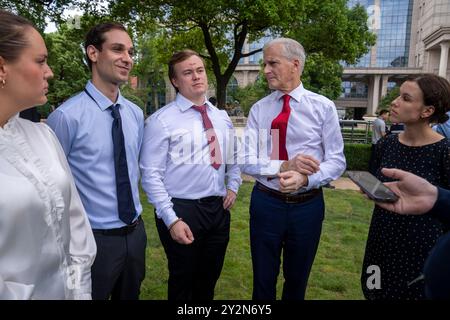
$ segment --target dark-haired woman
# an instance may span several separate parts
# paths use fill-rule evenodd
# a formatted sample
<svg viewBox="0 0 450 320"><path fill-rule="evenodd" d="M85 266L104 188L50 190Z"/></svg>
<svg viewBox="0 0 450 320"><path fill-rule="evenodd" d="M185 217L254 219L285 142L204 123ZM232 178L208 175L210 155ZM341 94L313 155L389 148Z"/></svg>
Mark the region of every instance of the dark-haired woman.
<svg viewBox="0 0 450 320"><path fill-rule="evenodd" d="M450 188L450 143L430 128L430 123L436 122L441 123L447 120L446 112L450 110L450 85L446 79L434 75L425 75L405 81L400 88L400 96L391 103L390 121L404 123L405 129L402 133L389 135L379 141L377 145L377 177L384 182L392 181L381 174L380 168L397 168L413 173L424 178L433 184L448 189ZM361 282L364 295L367 299L402 300L417 300L425 297L423 280L421 276L426 258L437 240L443 233L443 225L430 214L418 216L406 215L399 215L375 206L369 230L362 270Z"/></svg>

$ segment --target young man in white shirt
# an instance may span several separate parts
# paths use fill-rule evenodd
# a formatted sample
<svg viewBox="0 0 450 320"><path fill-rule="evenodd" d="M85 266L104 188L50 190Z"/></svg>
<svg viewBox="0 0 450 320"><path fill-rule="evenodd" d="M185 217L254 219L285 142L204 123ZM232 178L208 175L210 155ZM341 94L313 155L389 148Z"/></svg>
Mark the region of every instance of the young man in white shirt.
<svg viewBox="0 0 450 320"><path fill-rule="evenodd" d="M140 164L142 175L142 185L150 201L155 207L157 229L168 259L169 276L168 293L168 300L213 300L215 285L220 275L229 238L230 222L230 209L235 201L237 192L241 182L239 167L234 160L236 156L232 123L225 111L217 109L206 98L208 83L204 62L196 52L189 50L174 53L169 63L169 78L178 93L175 100L153 114L146 122Z"/></svg>
<svg viewBox="0 0 450 320"><path fill-rule="evenodd" d="M266 300L276 299L276 284L283 250L283 274L285 279L282 300L300 300L304 298L308 278L319 242L325 209L321 187L340 176L345 169L346 164L343 152L343 142L337 112L333 102L325 97L304 89L301 76L305 62L305 53L303 48L295 39L279 38L271 41L264 46L264 72L270 88L276 91L255 103L250 111L247 124L242 171L257 178L250 203L250 232L252 259L254 276L253 299Z"/></svg>

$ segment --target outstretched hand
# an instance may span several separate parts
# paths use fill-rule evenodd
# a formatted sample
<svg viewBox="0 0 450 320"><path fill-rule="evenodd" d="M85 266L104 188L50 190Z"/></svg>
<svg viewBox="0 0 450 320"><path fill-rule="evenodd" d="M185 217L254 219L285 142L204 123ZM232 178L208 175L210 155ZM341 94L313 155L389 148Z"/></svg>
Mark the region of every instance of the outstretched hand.
<svg viewBox="0 0 450 320"><path fill-rule="evenodd" d="M394 203L376 202L377 205L387 210L402 214L423 214L431 210L437 200L438 192L437 188L424 179L413 174L399 169L391 169L383 168L382 173L387 177L400 180L399 181L383 183L400 198Z"/></svg>

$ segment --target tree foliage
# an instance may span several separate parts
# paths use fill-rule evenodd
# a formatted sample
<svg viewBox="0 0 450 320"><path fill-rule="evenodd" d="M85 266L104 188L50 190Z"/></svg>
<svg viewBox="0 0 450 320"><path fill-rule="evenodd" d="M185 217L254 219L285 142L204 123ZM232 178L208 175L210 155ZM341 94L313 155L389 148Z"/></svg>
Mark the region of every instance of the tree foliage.
<svg viewBox="0 0 450 320"><path fill-rule="evenodd" d="M141 17L152 15L159 25L165 28L167 54L187 47L199 51L208 61L216 81L216 94L219 106L225 105L226 87L241 58L252 55L262 49L251 52L243 52L244 45L246 40L254 40L269 32L273 34L287 28L299 15L298 4L306 1L292 0L279 1L271 0L214 0L205 2L194 0L174 1L152 0L144 0L139 2L127 1L127 5L121 4L119 9L112 9L117 13L132 12Z"/></svg>
<svg viewBox="0 0 450 320"><path fill-rule="evenodd" d="M389 109L390 107L391 102L399 96L400 92L400 87L398 86L396 86L390 90L381 100L379 106L378 111L382 109Z"/></svg>
<svg viewBox="0 0 450 320"><path fill-rule="evenodd" d="M247 41L253 42L264 36L287 36L299 40L304 46L309 57L307 61L303 77L304 85L332 99L338 97L340 90L340 78L342 70L338 62L354 63L374 44L375 36L369 32L366 22L367 15L363 7L348 8L346 0L213 0L206 1L190 0L122 0L88 1L64 0L0 0L0 5L30 18L43 29L46 17L60 24L62 11L69 7L77 7L86 13L78 33L84 35L88 27L103 20L113 20L121 22L128 26L132 35L137 39L136 43L139 54L136 64L135 74L142 76L146 75L151 83L161 83L160 78L164 73L168 59L173 52L185 48L191 48L201 53L212 73L219 107L223 107L225 103L227 85L241 59L259 52L261 48L247 52L244 45ZM67 55L67 61L80 61ZM80 78L84 78L84 73L80 72Z"/></svg>
<svg viewBox="0 0 450 320"><path fill-rule="evenodd" d="M28 19L34 23L39 30L43 31L46 26L46 20L58 22L62 21L62 12L74 4L75 0L0 0L0 8L17 14Z"/></svg>
<svg viewBox="0 0 450 320"><path fill-rule="evenodd" d="M48 51L48 63L53 72L54 76L49 82L50 90L48 96L49 102L52 106L56 107L74 94L82 90L90 77L90 73L85 60L83 48L84 33L77 29L70 28L65 23L59 24L59 30L53 33L45 34L45 38Z"/></svg>

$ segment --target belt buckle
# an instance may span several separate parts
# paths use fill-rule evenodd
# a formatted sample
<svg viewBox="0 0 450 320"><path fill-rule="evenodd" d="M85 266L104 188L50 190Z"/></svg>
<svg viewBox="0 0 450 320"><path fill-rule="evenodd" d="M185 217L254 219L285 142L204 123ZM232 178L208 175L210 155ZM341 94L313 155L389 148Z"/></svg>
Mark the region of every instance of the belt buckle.
<svg viewBox="0 0 450 320"><path fill-rule="evenodd" d="M298 203L298 200L294 199L294 197L290 195L286 195L285 198L285 203L289 204L293 204Z"/></svg>

